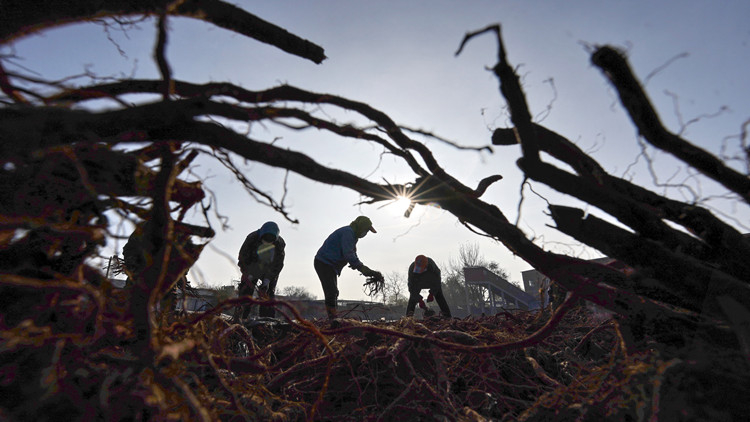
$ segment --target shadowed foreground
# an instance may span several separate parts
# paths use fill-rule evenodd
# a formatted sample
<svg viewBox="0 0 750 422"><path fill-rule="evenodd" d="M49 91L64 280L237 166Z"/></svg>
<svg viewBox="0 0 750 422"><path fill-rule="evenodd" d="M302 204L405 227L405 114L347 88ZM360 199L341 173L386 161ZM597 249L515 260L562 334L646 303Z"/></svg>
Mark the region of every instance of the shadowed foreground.
<svg viewBox="0 0 750 422"><path fill-rule="evenodd" d="M718 349L696 337L680 334L689 345L676 352L663 345L627 354L614 320L593 317L584 307L573 307L563 316L524 312L506 313L474 319L411 319L370 324L344 319L334 329L326 322L263 322L245 327L207 313L165 318L157 336L165 343L151 365L128 347L133 325L119 319L123 309L108 305L101 312L104 324L114 324L113 335L89 341L83 319L64 338L27 322L18 325L15 333L6 331L2 349L1 413L6 420L353 420L548 420L731 420L742 412L749 392L747 362L740 354ZM85 315L91 304L78 303L80 313ZM280 308L289 315L292 308Z"/></svg>

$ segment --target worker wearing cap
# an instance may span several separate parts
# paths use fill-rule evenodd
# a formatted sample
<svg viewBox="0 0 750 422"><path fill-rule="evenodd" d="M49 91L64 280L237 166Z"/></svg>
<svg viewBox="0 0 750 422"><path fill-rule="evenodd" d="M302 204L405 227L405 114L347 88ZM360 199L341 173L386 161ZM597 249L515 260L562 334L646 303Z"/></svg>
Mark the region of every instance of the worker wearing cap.
<svg viewBox="0 0 750 422"><path fill-rule="evenodd" d="M262 283L258 288L259 292L264 294L272 300L275 296L275 290L279 275L284 265L285 251L285 242L279 234L280 230L275 222L270 221L263 224L260 229L249 234L241 246L238 257L238 263L242 275L238 291L239 296L252 296L258 280ZM270 306L262 306L259 310L259 317L275 317L275 309ZM241 313L242 319L246 318L250 311L250 306L244 306Z"/></svg>
<svg viewBox="0 0 750 422"><path fill-rule="evenodd" d="M337 279L347 262L353 269L360 271L366 277L379 275L379 272L373 270L364 265L357 256L356 249L357 242L369 232L377 233L370 219L365 216L359 216L347 226L341 227L329 235L317 252L314 261L314 267L323 287L326 309L329 319L336 319L336 303L339 292L337 286Z"/></svg>
<svg viewBox="0 0 750 422"><path fill-rule="evenodd" d="M432 259L419 254L409 267L408 272L408 288L410 295L407 305L406 314L407 318L413 316L416 305L420 302L420 307L424 307L420 293L422 289L429 289L429 295L427 301L430 302L434 298L440 308L442 317L451 317L451 313L443 293L441 283L441 274L440 270Z"/></svg>

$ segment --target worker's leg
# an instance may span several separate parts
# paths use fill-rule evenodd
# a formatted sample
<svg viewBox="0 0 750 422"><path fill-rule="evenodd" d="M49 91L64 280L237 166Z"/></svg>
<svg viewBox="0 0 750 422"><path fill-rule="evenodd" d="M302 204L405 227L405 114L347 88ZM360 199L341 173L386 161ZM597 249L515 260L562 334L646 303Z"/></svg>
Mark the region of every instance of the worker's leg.
<svg viewBox="0 0 750 422"><path fill-rule="evenodd" d="M318 260L314 260L314 266L322 286L324 293L326 311L329 318L330 319L336 318L336 303L339 292L337 286L337 274L334 268Z"/></svg>
<svg viewBox="0 0 750 422"><path fill-rule="evenodd" d="M442 316L447 317L451 317L451 312L444 295L441 287L439 285L436 289L432 289L431 291L437 303L440 308Z"/></svg>
<svg viewBox="0 0 750 422"><path fill-rule="evenodd" d="M265 295L267 296L269 300L273 300L275 297L275 290L277 283L278 279L271 279L269 284L264 291ZM261 306L259 310L259 317L268 317L272 318L275 317L275 307L271 306Z"/></svg>
<svg viewBox="0 0 750 422"><path fill-rule="evenodd" d="M239 297L247 296L252 297L254 292L257 279L256 277L250 274L243 274L239 285L238 292ZM241 320L245 320L249 316L251 309L252 304L245 304L241 306L240 312L240 316Z"/></svg>

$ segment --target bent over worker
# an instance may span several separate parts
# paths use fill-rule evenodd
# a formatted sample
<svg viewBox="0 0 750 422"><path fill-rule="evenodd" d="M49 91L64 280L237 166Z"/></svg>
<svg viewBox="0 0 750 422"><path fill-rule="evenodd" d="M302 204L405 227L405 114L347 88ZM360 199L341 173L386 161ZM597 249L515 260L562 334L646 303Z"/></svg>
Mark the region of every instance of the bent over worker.
<svg viewBox="0 0 750 422"><path fill-rule="evenodd" d="M451 317L451 313L443 293L441 283L441 274L440 270L433 260L423 255L418 255L408 268L408 288L410 295L406 310L406 316L409 317L413 316L416 304L422 300L420 293L422 289L429 289L428 303L434 297L441 311L441 315L445 317Z"/></svg>
<svg viewBox="0 0 750 422"><path fill-rule="evenodd" d="M275 290L279 275L284 265L285 251L285 242L279 234L280 230L275 222L270 221L263 224L259 230L252 232L247 236L240 249L238 257L238 262L242 275L238 291L240 296L252 295L259 280L261 284L258 288L259 292L271 299L275 298ZM259 311L259 317L275 317L275 308L268 306L262 306ZM245 319L250 312L250 306L244 306L241 313L241 318Z"/></svg>
<svg viewBox="0 0 750 422"><path fill-rule="evenodd" d="M329 319L336 319L336 305L339 292L337 285L337 279L347 262L353 269L360 271L366 277L378 276L380 273L365 266L357 256L356 247L358 240L366 236L368 232L377 233L370 219L365 216L359 216L347 226L341 227L329 235L317 252L314 261L314 267L322 285L324 291L326 311Z"/></svg>

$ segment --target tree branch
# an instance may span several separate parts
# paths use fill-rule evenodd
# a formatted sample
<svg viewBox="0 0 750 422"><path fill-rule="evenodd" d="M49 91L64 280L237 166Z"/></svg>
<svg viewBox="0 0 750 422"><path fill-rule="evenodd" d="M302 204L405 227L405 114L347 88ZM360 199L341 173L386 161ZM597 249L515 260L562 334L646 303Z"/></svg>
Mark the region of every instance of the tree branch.
<svg viewBox="0 0 750 422"><path fill-rule="evenodd" d="M188 0L177 2L170 0L109 0L105 2L94 0L86 0L76 1L74 6L67 0L45 0L42 4L29 2L22 0L5 0L0 5L0 44L4 44L24 36L62 25L98 19L136 15L158 15L166 8L168 15L187 17L202 20L233 32L238 33L276 47L286 52L319 64L326 58L323 48L307 40L303 39L236 6L220 0Z"/></svg>
<svg viewBox="0 0 750 422"><path fill-rule="evenodd" d="M707 297L707 280L712 280L724 286L734 298L750 298L750 285L725 274L719 269L710 266L690 256L673 251L650 239L643 238L590 215L584 217L584 211L576 208L551 205L550 210L559 230L582 242L600 250L608 256L631 264L640 275L634 285L635 293L700 312L706 301L711 302L709 306L714 317L721 317L719 304L715 303L716 297ZM750 307L750 300L743 304Z"/></svg>
<svg viewBox="0 0 750 422"><path fill-rule="evenodd" d="M517 136L520 142L524 156L529 160L539 161L539 152L536 137L529 108L518 77L508 62L499 24L495 24L478 31L466 34L458 50L454 55L458 56L467 42L474 37L487 32L494 32L498 45L498 61L492 70L499 80L501 93L507 101L511 116L511 120L517 132Z"/></svg>
<svg viewBox="0 0 750 422"><path fill-rule="evenodd" d="M598 48L592 55L592 63L600 68L605 74L618 92L622 103L642 136L653 145L675 156L742 197L746 202L750 203L750 178L724 165L722 161L700 148L670 132L664 127L646 94L636 79L623 55L614 48L607 46Z"/></svg>
<svg viewBox="0 0 750 422"><path fill-rule="evenodd" d="M716 217L704 208L663 197L623 179L609 175L599 164L566 138L539 125L535 125L540 149L571 166L584 181L575 181L571 175L564 183L558 177L567 177L562 170L554 169L554 174L550 174L545 177L541 176L542 171L536 176L544 178L537 179L554 187L564 193L575 196L605 210L617 210L618 206L606 206L592 196L598 188L605 192L610 191L631 199L656 215L681 225L693 234L701 238L705 244L688 239L681 246L681 251L699 259L708 260L722 266L731 275L744 279L743 274L750 274L750 263L742 257L750 255L750 242L737 230ZM494 131L492 141L494 145L508 145L516 142L514 130L502 128ZM592 194L587 197L578 196L577 190ZM592 189L581 189L581 182ZM546 169L553 169L550 165Z"/></svg>

